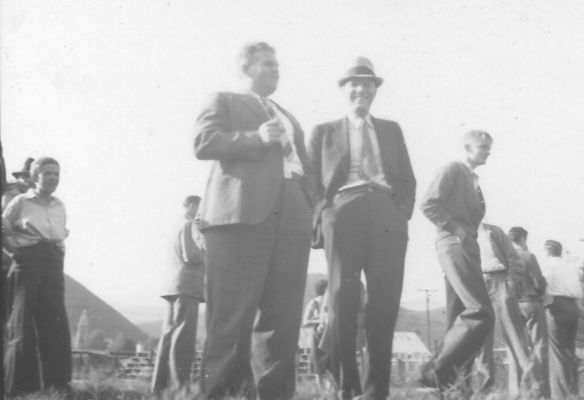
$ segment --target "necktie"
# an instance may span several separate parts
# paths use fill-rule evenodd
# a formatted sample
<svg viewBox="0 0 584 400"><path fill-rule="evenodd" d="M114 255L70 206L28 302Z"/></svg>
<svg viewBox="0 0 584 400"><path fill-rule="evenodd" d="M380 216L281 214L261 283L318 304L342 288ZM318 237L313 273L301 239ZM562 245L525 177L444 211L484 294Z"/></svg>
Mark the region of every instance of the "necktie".
<svg viewBox="0 0 584 400"><path fill-rule="evenodd" d="M275 119L279 121L283 126L282 122L274 110L268 99L261 97L261 101L270 119ZM288 137L286 133L282 137L282 148L285 156L288 157L292 154L292 146Z"/></svg>
<svg viewBox="0 0 584 400"><path fill-rule="evenodd" d="M484 217L486 210L486 205L484 197L481 189L479 185L477 185L476 189L480 204L481 218Z"/></svg>
<svg viewBox="0 0 584 400"><path fill-rule="evenodd" d="M361 160L359 173L361 177L366 180L369 180L375 177L379 174L379 169L376 161L374 155L373 148L370 137L368 127L366 121L363 120L359 130L362 136Z"/></svg>

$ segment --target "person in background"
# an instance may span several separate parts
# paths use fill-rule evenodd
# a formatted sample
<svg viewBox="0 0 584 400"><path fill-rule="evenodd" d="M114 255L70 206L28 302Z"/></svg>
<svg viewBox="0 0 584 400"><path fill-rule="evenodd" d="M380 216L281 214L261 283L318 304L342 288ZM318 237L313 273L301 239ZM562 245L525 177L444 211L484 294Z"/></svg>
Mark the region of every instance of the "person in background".
<svg viewBox="0 0 584 400"><path fill-rule="evenodd" d="M21 170L13 172L12 175L15 180L8 181L3 185L2 202L2 209L3 211L10 201L19 194L24 193L30 189L34 189L35 187L34 183L31 178L30 171L31 165L34 160L33 158L27 158Z"/></svg>
<svg viewBox="0 0 584 400"><path fill-rule="evenodd" d="M548 354L548 337L546 317L543 302L547 284L545 279L542 274L538 261L534 254L529 251L527 244L528 231L519 226L510 228L508 235L523 264L524 268L522 269L520 289L516 294L520 310L529 333L531 341L531 352L540 365L542 373L542 379L540 387L541 395L547 399L550 395L549 383Z"/></svg>
<svg viewBox="0 0 584 400"><path fill-rule="evenodd" d="M328 281L325 279L321 279L315 283L314 288L316 296L309 301L306 306L304 312L302 324L302 327L310 328L312 329L311 352L312 365L314 374L320 379L323 372L321 358L323 352L319 348L319 344L321 340L324 329L324 327L321 323L321 318L320 314L322 309L323 298L327 289Z"/></svg>
<svg viewBox="0 0 584 400"><path fill-rule="evenodd" d="M480 249L481 265L485 281L495 315L495 326L490 332L475 363L482 392L490 391L495 383L494 339L496 334L501 337L509 350L510 355L508 392L511 397L516 397L523 393L531 393L541 395L541 383L544 379L540 366L537 360L530 355L530 342L527 329L523 323L521 314L515 293L521 290L520 286L522 281L523 265L510 240L500 227L482 222L478 231L478 241Z"/></svg>
<svg viewBox="0 0 584 400"><path fill-rule="evenodd" d="M200 202L200 196L189 196L184 200L185 221L175 238L173 257L174 270L171 276L170 286L162 297L167 303L167 311L158 348L152 381L152 390L158 394L168 388L178 389L191 384L191 375L196 352L196 340L199 304L204 300L204 282L205 266L204 261L205 255L201 236L196 225L195 220Z"/></svg>
<svg viewBox="0 0 584 400"><path fill-rule="evenodd" d="M578 371L578 359L575 353L575 345L579 316L578 299L582 299L582 285L580 273L575 265L562 257L563 248L560 242L553 240L546 240L545 245L546 256L541 261L541 267L542 273L547 282L546 295L546 314L549 338L549 379L552 399L562 399L572 396L577 396L579 392Z"/></svg>
<svg viewBox="0 0 584 400"><path fill-rule="evenodd" d="M440 349L422 368L419 382L421 386L436 387L442 390L450 387L456 382L459 373L470 370L476 356L494 325L494 313L481 269L480 251L477 240L477 229L485 214L486 206L475 169L487 162L493 141L491 135L484 131L472 130L463 136L465 155L464 160L451 162L441 169L430 184L420 206L423 213L437 227L436 249L439 261L445 275L447 305L446 312L448 329Z"/></svg>
<svg viewBox="0 0 584 400"><path fill-rule="evenodd" d="M311 238L311 215L314 202L314 177L306 153L302 129L294 117L270 97L278 87L280 72L275 49L264 42L254 42L244 46L240 58L240 69L245 87L241 93L221 92L213 95L200 114L196 122L195 154L199 160L211 160L211 170L201 208L201 231L204 235L207 255L207 315L207 334L203 358L203 398L220 399L231 396L251 397L255 389L260 400L289 399L294 395L296 381L295 367Z"/></svg>
<svg viewBox="0 0 584 400"><path fill-rule="evenodd" d="M31 176L36 188L15 197L3 211L3 247L12 255L13 263L7 276L11 287L11 309L8 317L7 328L8 337L4 357L5 391L8 395L24 394L51 388L66 392L70 390L71 374L71 341L64 299L64 275L63 271L65 250L64 242L69 233L66 227L66 213L64 203L53 195L60 182L60 167L58 161L48 156L34 160L31 166Z"/></svg>

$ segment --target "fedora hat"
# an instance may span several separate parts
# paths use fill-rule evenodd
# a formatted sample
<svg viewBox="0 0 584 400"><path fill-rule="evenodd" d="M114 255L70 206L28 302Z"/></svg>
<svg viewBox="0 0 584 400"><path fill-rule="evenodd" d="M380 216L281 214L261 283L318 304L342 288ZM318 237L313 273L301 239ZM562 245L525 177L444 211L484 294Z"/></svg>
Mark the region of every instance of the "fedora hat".
<svg viewBox="0 0 584 400"><path fill-rule="evenodd" d="M12 176L18 179L21 177L30 177L30 172L31 164L33 163L34 159L29 157L30 158L27 158L20 171L16 171L12 173Z"/></svg>
<svg viewBox="0 0 584 400"><path fill-rule="evenodd" d="M368 58L364 57L356 57L351 64L342 77L338 81L339 86L343 86L348 80L355 78L368 78L374 81L375 85L378 87L383 83L383 79L377 76L376 76L373 64Z"/></svg>

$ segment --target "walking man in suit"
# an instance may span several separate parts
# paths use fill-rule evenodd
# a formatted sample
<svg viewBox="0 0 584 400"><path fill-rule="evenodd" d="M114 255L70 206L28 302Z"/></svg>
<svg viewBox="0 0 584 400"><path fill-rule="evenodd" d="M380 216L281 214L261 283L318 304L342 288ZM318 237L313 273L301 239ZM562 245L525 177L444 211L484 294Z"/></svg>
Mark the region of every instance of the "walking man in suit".
<svg viewBox="0 0 584 400"><path fill-rule="evenodd" d="M341 119L316 126L310 140L309 155L315 169L319 202L315 214L316 232L321 232L329 270L329 297L328 320L330 332L330 372L344 400L363 394L365 399L385 399L388 395L393 333L397 317L402 289L405 256L408 238L407 227L413 209L416 183L401 129L396 122L375 118L369 112L383 79L375 75L373 64L366 58L358 57L338 82L347 104L347 114ZM365 308L365 326L368 360L365 366L362 389L356 359L356 338L361 295L361 270L366 276L368 298Z"/></svg>
<svg viewBox="0 0 584 400"><path fill-rule="evenodd" d="M513 227L509 230L508 235L524 266L522 275L520 289L517 293L517 298L524 322L528 330L531 341L533 355L540 365L542 370L541 395L547 399L550 395L548 372L548 338L547 325L543 300L545 293L547 284L542 274L538 261L534 254L530 252L527 246L527 238L528 234L527 230L522 227Z"/></svg>
<svg viewBox="0 0 584 400"><path fill-rule="evenodd" d="M289 112L268 97L276 91L280 77L275 49L262 41L244 46L239 59L246 89L241 93L224 92L213 95L197 119L197 133L194 146L197 159L213 161L204 199L201 205L201 230L205 238L207 257L207 336L203 358L203 394L206 399L222 399L227 396L252 396L253 385L249 385L252 371L258 398L263 400L291 399L295 388L295 364L311 235L311 212L314 199L314 184L305 150L303 133L299 124Z"/></svg>
<svg viewBox="0 0 584 400"><path fill-rule="evenodd" d="M191 373L194 362L199 303L204 300L204 276L205 268L204 259L205 255L200 235L194 221L200 202L200 196L189 196L184 200L185 216L185 221L175 238L173 257L174 270L172 274L170 284L163 297L167 302L167 311L158 348L152 383L153 392L160 393L165 389L170 387L179 388L191 383Z"/></svg>
<svg viewBox="0 0 584 400"><path fill-rule="evenodd" d="M477 229L485 213L485 203L474 168L486 163L493 141L491 136L486 132L474 130L465 134L463 138L465 153L465 160L451 162L441 169L431 183L422 201L421 209L424 214L437 228L436 252L445 275L447 304L446 311L448 329L440 349L428 363L422 368L420 382L423 386L437 386L443 390L455 383L458 373L467 373L494 324L494 313L483 277L481 267L480 252L477 240Z"/></svg>

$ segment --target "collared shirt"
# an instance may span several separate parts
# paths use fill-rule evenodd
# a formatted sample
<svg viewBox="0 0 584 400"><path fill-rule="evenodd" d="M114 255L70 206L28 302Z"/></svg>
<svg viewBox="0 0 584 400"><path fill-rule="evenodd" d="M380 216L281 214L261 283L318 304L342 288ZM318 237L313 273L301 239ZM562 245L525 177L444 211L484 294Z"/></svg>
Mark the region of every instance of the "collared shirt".
<svg viewBox="0 0 584 400"><path fill-rule="evenodd" d="M268 98L263 98L252 91L252 95L256 97L270 118L270 113L266 106L268 104L275 114L277 119L281 122L287 136L289 142L292 147L292 152L289 156L284 156L284 178L291 178L293 173L300 175L303 175L303 168L300 160L298 156L296 147L294 143L294 127L291 121L279 107L272 101Z"/></svg>
<svg viewBox="0 0 584 400"><path fill-rule="evenodd" d="M3 234L11 246L15 248L30 246L38 243L42 241L50 241L55 242L62 247L64 247L64 241L70 233L66 227L66 214L65 207L62 201L52 196L48 204L37 195L33 189L14 198L8 205L3 213L2 219L3 227Z"/></svg>
<svg viewBox="0 0 584 400"><path fill-rule="evenodd" d="M580 276L577 266L561 257L557 257L547 256L541 260L540 266L541 266L542 273L547 282L546 294L551 297L558 296L570 297L578 299L582 297L582 284L580 281Z"/></svg>
<svg viewBox="0 0 584 400"><path fill-rule="evenodd" d="M349 134L350 158L350 168L346 184L338 190L342 190L363 185L368 183L373 182L391 189L383 172L383 165L381 159L380 150L375 129L369 114L364 119L356 118L353 116L347 116L348 120ZM370 181L365 181L360 175L360 168L362 153L362 146L363 140L361 127L364 122L367 126L367 130L372 148L375 161L377 164L379 172L375 177L371 177Z"/></svg>
<svg viewBox="0 0 584 400"><path fill-rule="evenodd" d="M492 273L496 272L505 271L506 269L505 265L503 265L497 256L493 247L493 242L491 236L491 231L487 229L481 224L478 230L478 241L480 250L481 266L483 273Z"/></svg>
<svg viewBox="0 0 584 400"><path fill-rule="evenodd" d="M473 178L473 183L476 191L477 188L478 190L479 184L479 176L476 174L475 169L475 168L468 163L469 162L465 160L461 161L468 167Z"/></svg>

